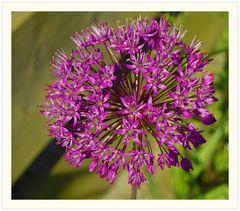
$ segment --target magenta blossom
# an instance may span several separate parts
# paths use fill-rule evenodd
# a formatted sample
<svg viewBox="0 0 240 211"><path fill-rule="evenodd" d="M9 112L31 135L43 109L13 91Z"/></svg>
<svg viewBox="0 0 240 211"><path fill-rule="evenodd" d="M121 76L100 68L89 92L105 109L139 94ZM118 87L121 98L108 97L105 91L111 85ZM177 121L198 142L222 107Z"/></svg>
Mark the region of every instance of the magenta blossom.
<svg viewBox="0 0 240 211"><path fill-rule="evenodd" d="M140 188L141 183L147 181L144 172L144 168L152 175L156 169L155 164L159 165L161 169L173 167L180 167L187 172L193 169L192 162L180 154L179 147L189 150L196 148L206 142L199 129L190 121L192 118L201 120L203 124L210 125L216 121L213 115L207 110L207 106L215 102L213 81L215 76L211 73L207 74L204 68L210 61L205 53L201 53L199 49L201 43L195 40L189 45L182 39L186 32L170 25L163 17L158 22L154 19L150 21L146 18L137 18L130 20L114 29L105 23L100 23L75 34L71 37L76 46L69 56L62 50L52 59L52 75L54 79L48 90L46 101L41 107L42 114L49 117L48 125L50 135L56 139L60 145L66 149L65 159L74 166L79 167L85 159L90 159L89 172L94 171L111 183L115 182L120 168L126 169L128 173L128 182L134 187ZM153 141L157 144L160 151L156 156L153 152Z"/></svg>

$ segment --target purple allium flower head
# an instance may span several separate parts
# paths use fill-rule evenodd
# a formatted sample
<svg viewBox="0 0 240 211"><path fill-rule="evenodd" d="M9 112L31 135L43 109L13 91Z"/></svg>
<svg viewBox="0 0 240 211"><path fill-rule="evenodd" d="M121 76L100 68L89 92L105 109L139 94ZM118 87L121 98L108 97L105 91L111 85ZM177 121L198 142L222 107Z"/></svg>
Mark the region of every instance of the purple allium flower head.
<svg viewBox="0 0 240 211"><path fill-rule="evenodd" d="M119 25L115 30L106 23L100 23L75 34L71 37L76 46L69 56L62 50L58 52L51 62L53 81L48 87L46 101L41 107L42 114L49 117L48 125L50 135L58 140L58 144L66 149L65 159L74 166L79 167L85 159L91 159L89 167L90 172L94 171L111 183L115 181L120 168L126 169L128 173L128 182L134 187L140 187L141 183L146 181L144 169L153 174L157 163L161 169L180 166L187 172L193 168L191 162L179 153L179 146L190 150L197 147L206 142L198 128L189 121L193 118L201 120L203 124L210 125L216 121L213 115L207 110L207 106L215 102L213 81L215 75L209 74L203 69L210 61L205 53L201 53L199 49L201 43L194 40L190 45L182 40L186 32L180 28L172 27L163 16L158 21L145 18L127 19L124 25ZM153 147L155 142L159 149L159 154L154 156Z"/></svg>

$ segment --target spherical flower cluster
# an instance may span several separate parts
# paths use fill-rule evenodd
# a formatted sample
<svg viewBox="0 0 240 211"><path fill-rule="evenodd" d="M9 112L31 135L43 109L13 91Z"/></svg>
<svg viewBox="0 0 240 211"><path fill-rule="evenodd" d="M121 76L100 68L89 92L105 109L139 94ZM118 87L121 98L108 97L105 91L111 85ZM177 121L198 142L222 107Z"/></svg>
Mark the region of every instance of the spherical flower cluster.
<svg viewBox="0 0 240 211"><path fill-rule="evenodd" d="M204 125L210 125L216 121L214 117L205 107L215 102L213 81L214 83L214 74L206 74L204 68L210 61L205 53L201 53L199 49L201 43L194 39L190 45L182 40L187 31L171 25L163 16L159 21L140 18L127 19L124 25L119 25L115 30L106 23L99 23L77 33L71 37L76 46L69 56L62 50L58 51L51 63L53 81L48 87L48 92L45 103L41 107L41 113L49 117L48 125L50 135L56 139L60 145L66 149L65 159L74 166L79 167L85 159L90 159L89 172L94 171L111 183L115 181L120 168L126 169L128 173L128 183L135 187L140 187L141 183L146 181L144 169L153 175L155 164L159 165L161 169L181 166L186 172L193 168L191 162L182 156L178 149L182 147L190 150L197 147L206 142L198 128L189 119L200 119ZM160 149L158 154L154 155L153 150L156 146Z"/></svg>

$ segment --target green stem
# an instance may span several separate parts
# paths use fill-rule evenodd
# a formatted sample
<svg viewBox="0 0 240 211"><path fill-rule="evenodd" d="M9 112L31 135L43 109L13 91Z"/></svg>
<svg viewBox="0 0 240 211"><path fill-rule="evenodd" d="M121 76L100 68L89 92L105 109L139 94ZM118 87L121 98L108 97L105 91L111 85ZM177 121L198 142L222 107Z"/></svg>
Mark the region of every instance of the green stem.
<svg viewBox="0 0 240 211"><path fill-rule="evenodd" d="M132 187L131 194L131 199L136 200L137 198L137 188L136 187Z"/></svg>
<svg viewBox="0 0 240 211"><path fill-rule="evenodd" d="M210 57L217 54L224 52L227 52L228 50L228 48L221 48L223 49L219 49L212 52L207 56Z"/></svg>

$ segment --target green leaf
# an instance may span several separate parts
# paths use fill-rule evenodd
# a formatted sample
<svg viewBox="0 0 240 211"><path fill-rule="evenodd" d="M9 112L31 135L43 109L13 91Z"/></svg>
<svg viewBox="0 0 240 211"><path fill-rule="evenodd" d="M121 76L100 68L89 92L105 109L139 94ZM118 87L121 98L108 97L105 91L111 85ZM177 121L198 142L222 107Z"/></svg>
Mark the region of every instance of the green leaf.
<svg viewBox="0 0 240 211"><path fill-rule="evenodd" d="M214 160L214 165L215 169L219 172L227 171L228 169L228 149L226 145L223 150L219 151Z"/></svg>
<svg viewBox="0 0 240 211"><path fill-rule="evenodd" d="M224 185L221 185L207 192L203 197L205 199L224 199L228 198L228 185L226 184L222 184Z"/></svg>
<svg viewBox="0 0 240 211"><path fill-rule="evenodd" d="M150 192L153 199L160 199L160 194L161 196L158 186L158 184L156 184L154 177L148 173L147 172L146 170L146 176L148 181L149 187Z"/></svg>
<svg viewBox="0 0 240 211"><path fill-rule="evenodd" d="M189 182L189 173L186 172L180 168L172 168L171 171L171 175L172 175L171 179L173 179L174 183L176 197L182 199L188 198L189 193L190 189Z"/></svg>

